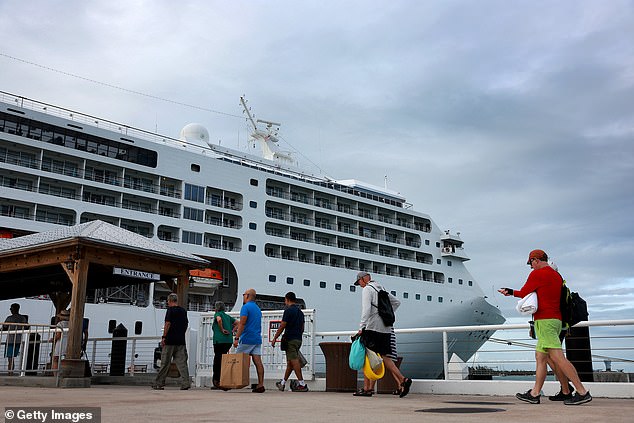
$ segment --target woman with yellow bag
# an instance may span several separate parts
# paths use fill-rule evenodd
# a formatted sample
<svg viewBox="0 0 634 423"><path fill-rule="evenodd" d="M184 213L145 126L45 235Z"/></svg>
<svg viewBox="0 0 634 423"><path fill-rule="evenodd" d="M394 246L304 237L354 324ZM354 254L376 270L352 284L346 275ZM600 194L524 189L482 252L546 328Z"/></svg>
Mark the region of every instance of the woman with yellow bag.
<svg viewBox="0 0 634 423"><path fill-rule="evenodd" d="M399 387L399 397L405 397L409 392L412 380L403 376L393 360L386 357L396 353L392 351L391 343L393 334L394 312L400 305L400 301L390 294L384 291L383 287L373 280L369 273L362 271L357 274L357 278L354 284L363 288L362 295L362 307L360 328L358 333L366 349L376 354L380 359L366 355L366 362L364 366L364 387L352 395L369 397L373 395L375 381L383 376L386 369L394 377ZM386 306L386 297L390 299ZM391 314L391 320L387 315Z"/></svg>

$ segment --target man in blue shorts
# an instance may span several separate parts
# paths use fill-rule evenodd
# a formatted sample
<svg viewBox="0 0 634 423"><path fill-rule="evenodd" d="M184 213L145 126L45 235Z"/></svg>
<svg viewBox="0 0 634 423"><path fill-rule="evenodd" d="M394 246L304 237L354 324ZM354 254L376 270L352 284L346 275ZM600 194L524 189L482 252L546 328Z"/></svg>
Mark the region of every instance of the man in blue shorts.
<svg viewBox="0 0 634 423"><path fill-rule="evenodd" d="M22 339L22 334L14 333L9 332L7 336L6 343L5 356L8 362L7 367L9 377L13 374L14 364L14 358L18 356L20 352L20 347ZM10 307L11 316L6 317L5 322L8 323L28 323L27 317L19 314L20 306L18 303L13 303ZM1 328L5 331L18 331L28 329L28 326L20 325L5 325Z"/></svg>
<svg viewBox="0 0 634 423"><path fill-rule="evenodd" d="M261 359L262 349L261 322L262 314L260 309L255 302L257 292L253 289L247 289L243 295L243 305L240 312L240 319L238 323L238 328L233 343L237 353L245 353L249 354L255 365L258 377L258 383L256 387L252 389L252 392L259 393L265 392L264 384L264 367Z"/></svg>

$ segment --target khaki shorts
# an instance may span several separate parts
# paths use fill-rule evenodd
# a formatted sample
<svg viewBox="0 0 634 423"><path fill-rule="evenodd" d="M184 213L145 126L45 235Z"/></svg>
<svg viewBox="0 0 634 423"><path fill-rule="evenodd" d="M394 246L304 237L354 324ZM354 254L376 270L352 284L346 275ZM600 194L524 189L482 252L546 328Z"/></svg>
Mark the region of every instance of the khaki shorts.
<svg viewBox="0 0 634 423"><path fill-rule="evenodd" d="M300 339L296 339L292 340L288 340L288 346L286 351L286 355L287 361L298 359L299 357L298 353L300 349L302 344L302 340Z"/></svg>
<svg viewBox="0 0 634 423"><path fill-rule="evenodd" d="M561 349L562 347L559 336L562 326L561 320L555 319L543 319L535 321L535 331L537 339L536 350L537 352L546 353L548 349Z"/></svg>

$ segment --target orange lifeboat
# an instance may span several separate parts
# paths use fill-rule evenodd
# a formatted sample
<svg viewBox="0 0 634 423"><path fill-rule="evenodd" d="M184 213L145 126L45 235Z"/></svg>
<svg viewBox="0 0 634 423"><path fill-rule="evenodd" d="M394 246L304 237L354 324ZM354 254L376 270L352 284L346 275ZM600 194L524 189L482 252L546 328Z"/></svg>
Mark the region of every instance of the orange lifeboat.
<svg viewBox="0 0 634 423"><path fill-rule="evenodd" d="M219 270L208 268L204 269L194 269L189 271L189 275L194 278L209 279L213 279L222 281L222 274Z"/></svg>

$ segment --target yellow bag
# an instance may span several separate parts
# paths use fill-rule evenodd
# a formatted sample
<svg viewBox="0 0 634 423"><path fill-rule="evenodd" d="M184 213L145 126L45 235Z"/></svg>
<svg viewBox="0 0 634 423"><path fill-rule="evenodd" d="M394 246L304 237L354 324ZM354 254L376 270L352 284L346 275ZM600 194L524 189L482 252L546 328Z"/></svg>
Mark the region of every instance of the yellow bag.
<svg viewBox="0 0 634 423"><path fill-rule="evenodd" d="M384 376L385 372L385 367L382 359L380 365L376 372L372 368L367 354L365 358L365 363L363 369L364 374L368 379L372 380L376 380L380 379ZM376 355L380 358L380 354Z"/></svg>

